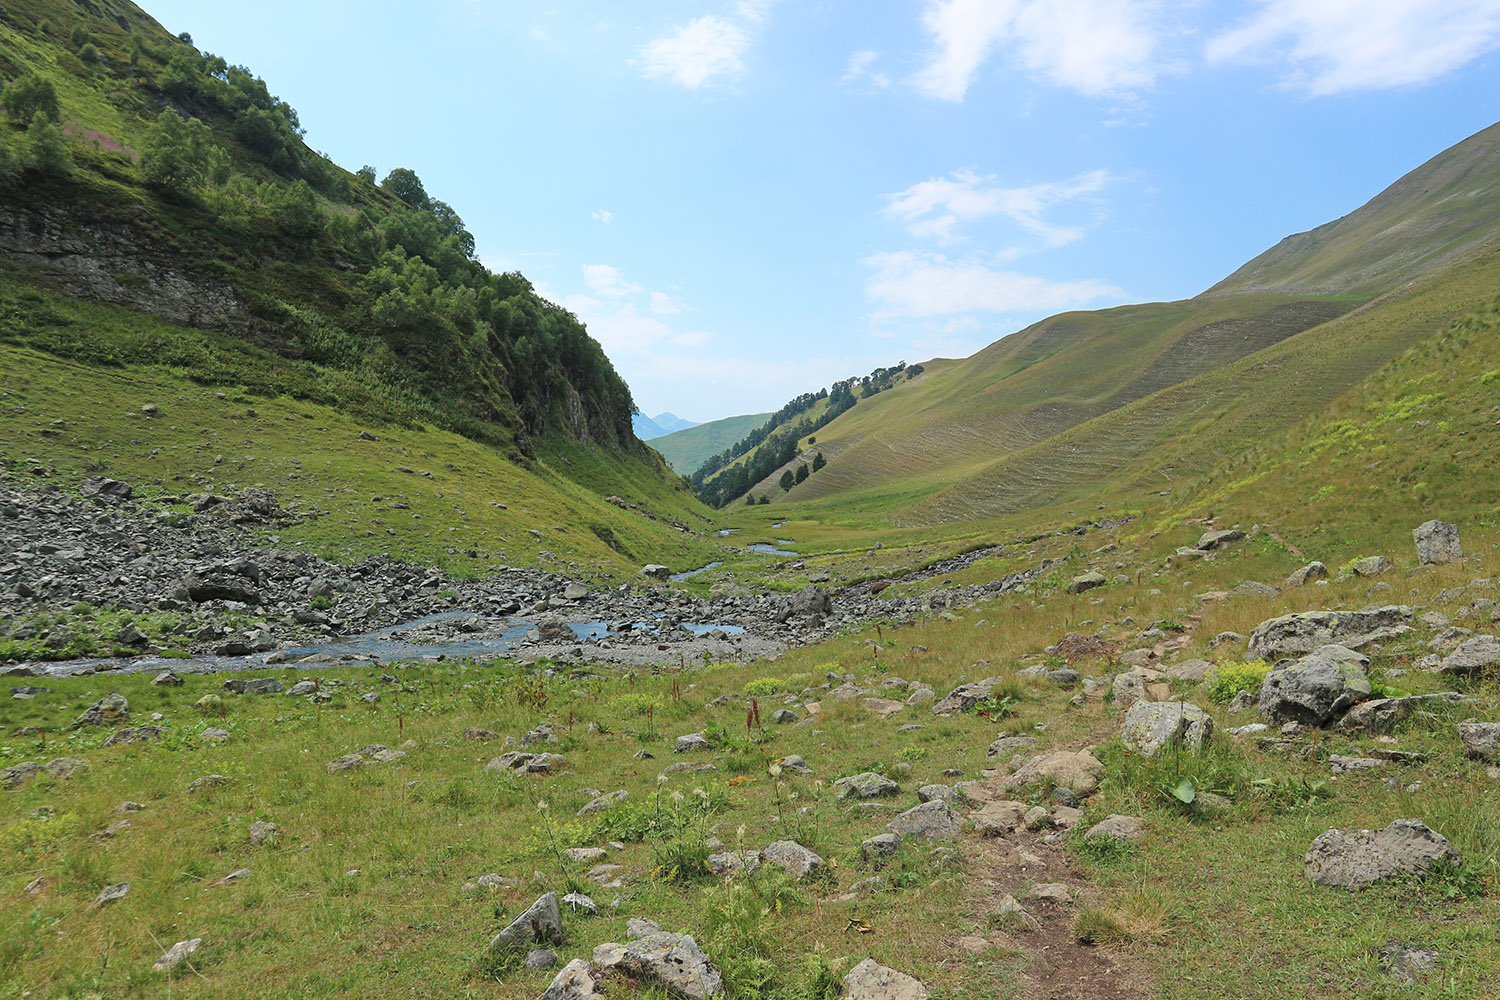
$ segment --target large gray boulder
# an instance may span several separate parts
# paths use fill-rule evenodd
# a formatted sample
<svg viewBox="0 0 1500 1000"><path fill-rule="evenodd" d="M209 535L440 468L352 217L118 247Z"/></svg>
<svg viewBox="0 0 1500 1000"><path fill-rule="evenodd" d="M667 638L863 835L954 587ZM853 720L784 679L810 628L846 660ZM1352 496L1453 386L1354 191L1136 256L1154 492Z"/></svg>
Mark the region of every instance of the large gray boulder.
<svg viewBox="0 0 1500 1000"><path fill-rule="evenodd" d="M934 839L951 839L957 835L961 826L961 819L948 803L941 799L934 799L907 810L887 823L885 829L903 839L917 838Z"/></svg>
<svg viewBox="0 0 1500 1000"><path fill-rule="evenodd" d="M691 936L658 930L648 922L641 921L636 929L646 932L625 944L605 943L594 948L592 959L596 976L623 976L644 985L664 988L669 995L687 1000L707 1000L723 993L722 978Z"/></svg>
<svg viewBox="0 0 1500 1000"><path fill-rule="evenodd" d="M598 990L598 985L589 962L581 958L572 960L560 971L546 990L540 995L539 1000L605 1000Z"/></svg>
<svg viewBox="0 0 1500 1000"><path fill-rule="evenodd" d="M1326 565L1320 561L1313 561L1289 574L1285 585L1290 588L1304 586L1322 579L1327 579L1329 575Z"/></svg>
<svg viewBox="0 0 1500 1000"><path fill-rule="evenodd" d="M1493 669L1500 665L1500 639L1493 635L1485 634L1475 636L1456 647L1439 665L1438 672L1446 674L1463 675L1471 675Z"/></svg>
<svg viewBox="0 0 1500 1000"><path fill-rule="evenodd" d="M823 868L825 864L824 859L814 852L795 841L786 840L772 843L761 852L761 860L781 868L794 878L800 880Z"/></svg>
<svg viewBox="0 0 1500 1000"><path fill-rule="evenodd" d="M1086 751L1077 752L1060 750L1032 757L1004 782L1005 790L1019 790L1030 786L1043 785L1066 788L1079 797L1087 797L1097 791L1105 773L1104 765Z"/></svg>
<svg viewBox="0 0 1500 1000"><path fill-rule="evenodd" d="M928 992L923 983L915 978L880 964L873 959L867 958L854 967L843 979L845 990L842 1000L926 1000Z"/></svg>
<svg viewBox="0 0 1500 1000"><path fill-rule="evenodd" d="M1187 702L1153 702L1137 701L1128 711L1122 724L1121 739L1126 749L1146 757L1156 757L1174 747L1193 752L1200 752L1212 737L1213 720L1202 708Z"/></svg>
<svg viewBox="0 0 1500 1000"><path fill-rule="evenodd" d="M1303 725L1322 726L1334 721L1360 702L1370 698L1372 689L1358 655L1340 647L1323 647L1317 652L1302 658L1289 666L1273 670L1267 675L1260 690L1259 709L1261 716L1273 724L1296 722Z"/></svg>
<svg viewBox="0 0 1500 1000"><path fill-rule="evenodd" d="M1243 540L1247 535L1243 530L1235 529L1227 529L1225 530L1210 531L1201 535L1194 547L1202 551L1212 551L1223 545Z"/></svg>
<svg viewBox="0 0 1500 1000"><path fill-rule="evenodd" d="M838 798L854 797L861 800L896 796L899 792L899 787L896 782L874 772L865 772L838 779L833 784Z"/></svg>
<svg viewBox="0 0 1500 1000"><path fill-rule="evenodd" d="M826 616L832 612L832 602L830 597L824 589L813 584L809 584L791 598L790 608L792 615L803 616Z"/></svg>
<svg viewBox="0 0 1500 1000"><path fill-rule="evenodd" d="M1107 584L1107 578L1099 572L1092 571L1073 578L1065 587L1066 592L1070 594L1080 594Z"/></svg>
<svg viewBox="0 0 1500 1000"><path fill-rule="evenodd" d="M1350 612L1315 611L1288 615L1264 621L1253 631L1248 644L1248 658L1275 661L1283 658L1305 655L1324 645L1336 644L1355 649L1377 642L1393 639L1409 631L1412 612L1409 607L1395 605Z"/></svg>
<svg viewBox="0 0 1500 1000"><path fill-rule="evenodd" d="M1400 819L1380 831L1331 829L1316 837L1304 859L1305 876L1315 884L1360 889L1392 876L1426 871L1439 862L1458 864L1463 860L1446 839L1418 820Z"/></svg>
<svg viewBox="0 0 1500 1000"><path fill-rule="evenodd" d="M128 700L118 692L112 692L94 703L72 723L72 728L102 725L118 725L129 721L130 711Z"/></svg>
<svg viewBox="0 0 1500 1000"><path fill-rule="evenodd" d="M490 941L489 949L528 949L532 943L551 944L561 944L564 938L564 932L558 898L555 892L548 892L539 898Z"/></svg>
<svg viewBox="0 0 1500 1000"><path fill-rule="evenodd" d="M1478 723L1460 723L1457 728L1466 754L1471 758L1493 763L1500 763L1500 722L1482 722Z"/></svg>
<svg viewBox="0 0 1500 1000"><path fill-rule="evenodd" d="M1392 569L1393 565L1390 559L1382 555L1376 555L1355 560L1350 567L1353 574L1358 577L1374 577L1383 575Z"/></svg>
<svg viewBox="0 0 1500 1000"><path fill-rule="evenodd" d="M1419 563L1425 566L1457 561L1462 559L1463 553L1457 525L1437 520L1429 520L1412 531L1417 551Z"/></svg>
<svg viewBox="0 0 1500 1000"><path fill-rule="evenodd" d="M999 677L990 677L977 682L967 683L954 688L948 695L934 703L932 707L933 713L939 715L947 713L968 711L980 702L989 697L995 686L1001 683L1003 679Z"/></svg>

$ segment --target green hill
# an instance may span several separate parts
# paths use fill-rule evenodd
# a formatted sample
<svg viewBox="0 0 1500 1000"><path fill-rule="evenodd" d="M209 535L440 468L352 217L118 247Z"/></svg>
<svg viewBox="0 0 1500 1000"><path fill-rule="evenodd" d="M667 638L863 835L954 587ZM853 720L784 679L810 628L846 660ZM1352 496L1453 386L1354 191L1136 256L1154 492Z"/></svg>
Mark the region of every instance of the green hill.
<svg viewBox="0 0 1500 1000"><path fill-rule="evenodd" d="M967 522L1024 511L1059 510L1105 499L1134 504L1151 492L1174 488L1263 443L1356 387L1393 358L1440 331L1457 317L1487 305L1497 276L1486 252L1500 231L1500 127L1486 130L1434 158L1346 219L1284 242L1196 299L1059 315L997 342L967 360L928 362L925 377L863 402L820 431L817 446L829 460L828 467L786 497L819 517L914 525ZM762 480L773 483L783 465Z"/></svg>
<svg viewBox="0 0 1500 1000"><path fill-rule="evenodd" d="M691 476L707 459L733 445L753 429L763 424L772 414L764 413L729 417L666 434L650 441L651 446L659 452L678 475Z"/></svg>
<svg viewBox="0 0 1500 1000"><path fill-rule="evenodd" d="M491 274L474 258L474 241L454 208L432 195L410 169L346 171L306 146L296 112L251 71L171 35L135 5L115 0L77 4L60 0L17 0L0 7L0 108L0 343L9 347L6 382L19 385L40 376L82 380L86 371L125 373L147 387L189 382L228 394L291 400L391 434L444 432L480 444L484 464L514 464L545 494L566 479L599 496L592 512L608 521L614 508L602 499L632 485L631 501L680 521L702 517L702 507L631 430L632 394L599 346L572 314L538 296L520 273ZM26 456L64 469L75 463L52 438L26 441ZM651 527L659 536L619 562L679 544L666 527ZM105 449L88 460L98 472L124 458ZM162 465L152 477L163 481L196 470ZM4 454L20 455L20 441L9 440Z"/></svg>

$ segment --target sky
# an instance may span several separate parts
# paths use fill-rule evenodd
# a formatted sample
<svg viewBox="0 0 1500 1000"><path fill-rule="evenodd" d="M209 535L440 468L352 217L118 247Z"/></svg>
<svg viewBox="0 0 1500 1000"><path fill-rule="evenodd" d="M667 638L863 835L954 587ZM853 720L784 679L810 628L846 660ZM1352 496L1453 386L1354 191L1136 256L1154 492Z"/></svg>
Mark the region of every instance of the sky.
<svg viewBox="0 0 1500 1000"><path fill-rule="evenodd" d="M408 167L462 215L487 266L523 272L543 295L576 313L606 350L646 414L669 410L694 422L775 409L795 395L895 362L964 356L1057 311L1192 297L1281 239L1349 213L1409 170L1500 117L1500 0L423 0L257 0L256 4L144 0L143 7L173 32L189 31L198 47L249 67L298 110L308 143L348 169Z"/></svg>

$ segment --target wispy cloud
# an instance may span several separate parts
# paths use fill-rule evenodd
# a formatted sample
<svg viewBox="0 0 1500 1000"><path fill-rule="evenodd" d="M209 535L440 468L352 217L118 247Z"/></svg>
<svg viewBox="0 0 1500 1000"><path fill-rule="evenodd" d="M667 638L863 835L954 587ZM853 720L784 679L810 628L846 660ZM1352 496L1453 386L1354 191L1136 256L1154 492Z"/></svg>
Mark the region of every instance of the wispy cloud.
<svg viewBox="0 0 1500 1000"><path fill-rule="evenodd" d="M891 80L887 74L873 68L879 57L878 51L863 50L852 53L843 76L839 79L839 85L849 87L864 87L875 90L884 90L890 88Z"/></svg>
<svg viewBox="0 0 1500 1000"><path fill-rule="evenodd" d="M984 63L1003 50L1034 78L1090 96L1122 96L1152 85L1163 69L1158 60L1159 30L1155 22L1155 0L928 0L922 21L935 46L929 63L910 80L920 92L935 99L961 102Z"/></svg>
<svg viewBox="0 0 1500 1000"><path fill-rule="evenodd" d="M594 293L613 298L617 298L634 294L642 290L640 286L625 280L622 272L616 267L605 264L583 265L584 281Z"/></svg>
<svg viewBox="0 0 1500 1000"><path fill-rule="evenodd" d="M996 263L978 258L953 260L941 254L903 251L876 254L862 261L874 271L866 283L866 294L879 305L878 317L926 318L979 312L1000 313L1055 311L1083 306L1102 299L1119 300L1125 296L1121 288L1096 280L1054 281L1005 269Z"/></svg>
<svg viewBox="0 0 1500 1000"><path fill-rule="evenodd" d="M1005 187L997 184L995 175L979 175L971 170L961 169L944 178L935 178L920 182L901 192L888 196L887 213L905 221L912 235L948 242L953 239L955 225L997 215L1006 217L1051 248L1075 242L1083 235L1083 227L1058 225L1043 217L1048 210L1064 203L1078 200L1099 192L1111 179L1107 171L1095 170L1062 182L1041 183L1023 187Z"/></svg>
<svg viewBox="0 0 1500 1000"><path fill-rule="evenodd" d="M745 72L743 58L750 48L754 30L764 22L775 0L738 0L726 17L704 16L673 27L670 33L647 43L640 51L639 64L644 76L655 79L667 79L689 89L697 89L718 78L737 78Z"/></svg>
<svg viewBox="0 0 1500 1000"><path fill-rule="evenodd" d="M601 209L591 212L591 218L595 221L608 225L613 219L613 213L606 209Z"/></svg>
<svg viewBox="0 0 1500 1000"><path fill-rule="evenodd" d="M1210 63L1236 62L1285 65L1288 69L1282 85L1317 96L1422 84L1438 78L1500 46L1500 0L1382 0L1373 3L1356 0L1261 0L1260 9L1236 27L1211 39L1204 52Z"/></svg>

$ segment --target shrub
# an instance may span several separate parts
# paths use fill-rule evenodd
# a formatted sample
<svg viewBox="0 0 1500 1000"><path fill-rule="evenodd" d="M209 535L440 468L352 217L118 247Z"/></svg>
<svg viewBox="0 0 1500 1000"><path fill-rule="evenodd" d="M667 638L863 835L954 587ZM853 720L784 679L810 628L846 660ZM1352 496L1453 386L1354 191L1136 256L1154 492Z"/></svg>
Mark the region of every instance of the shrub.
<svg viewBox="0 0 1500 1000"><path fill-rule="evenodd" d="M1270 669L1269 664L1263 660L1229 662L1218 665L1209 674L1209 696L1211 700L1223 704L1229 703L1240 690L1258 691Z"/></svg>
<svg viewBox="0 0 1500 1000"><path fill-rule="evenodd" d="M55 123L61 120L61 112L55 88L50 80L33 73L17 80L6 89L3 96L4 109L11 123L18 127L25 127L39 113L44 114L48 120Z"/></svg>
<svg viewBox="0 0 1500 1000"><path fill-rule="evenodd" d="M778 678L770 677L760 677L750 681L745 685L744 692L747 697L763 697L782 692L786 689L783 681Z"/></svg>
<svg viewBox="0 0 1500 1000"><path fill-rule="evenodd" d="M24 163L29 168L44 175L65 176L71 173L73 168L73 155L62 129L42 111L38 111L32 118L26 134L24 150Z"/></svg>

